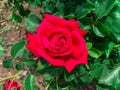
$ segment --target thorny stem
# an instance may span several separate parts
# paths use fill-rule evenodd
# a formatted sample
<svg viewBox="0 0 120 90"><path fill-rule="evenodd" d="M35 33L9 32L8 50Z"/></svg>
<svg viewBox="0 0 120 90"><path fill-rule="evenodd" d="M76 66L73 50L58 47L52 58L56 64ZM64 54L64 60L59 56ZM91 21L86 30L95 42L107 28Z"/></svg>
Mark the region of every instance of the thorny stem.
<svg viewBox="0 0 120 90"><path fill-rule="evenodd" d="M16 78L24 72L22 69L21 71L14 75L9 76L1 79L0 82L7 80L7 79Z"/></svg>

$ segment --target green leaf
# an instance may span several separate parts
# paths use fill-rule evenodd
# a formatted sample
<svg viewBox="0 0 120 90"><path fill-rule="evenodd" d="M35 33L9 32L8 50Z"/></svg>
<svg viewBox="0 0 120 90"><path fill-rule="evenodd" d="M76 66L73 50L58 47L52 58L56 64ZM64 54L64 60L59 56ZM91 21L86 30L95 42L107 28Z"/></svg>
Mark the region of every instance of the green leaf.
<svg viewBox="0 0 120 90"><path fill-rule="evenodd" d="M93 78L93 77L88 74L90 73L86 73L86 74L80 77L80 79L83 81L81 82L88 83L92 82Z"/></svg>
<svg viewBox="0 0 120 90"><path fill-rule="evenodd" d="M99 58L102 54L99 50L95 48L91 48L89 51L89 55L94 58Z"/></svg>
<svg viewBox="0 0 120 90"><path fill-rule="evenodd" d="M38 5L41 5L42 4L42 0L27 0L29 4L33 6L34 7Z"/></svg>
<svg viewBox="0 0 120 90"><path fill-rule="evenodd" d="M105 73L101 78L100 76L99 83L102 84L108 85L116 87L116 84L117 86L120 82L120 77L119 79L120 75L120 66L118 66L118 67L112 70L108 73Z"/></svg>
<svg viewBox="0 0 120 90"><path fill-rule="evenodd" d="M113 34L114 35L110 36L112 40L115 38L117 42L120 42L120 24L119 26L120 22L120 2L116 2L114 7L112 11L105 21L105 24L111 28Z"/></svg>
<svg viewBox="0 0 120 90"><path fill-rule="evenodd" d="M91 26L89 25L85 25L81 23L80 25L81 29L86 30L87 31L91 29Z"/></svg>
<svg viewBox="0 0 120 90"><path fill-rule="evenodd" d="M95 6L95 0L87 0L87 3L92 4L90 5Z"/></svg>
<svg viewBox="0 0 120 90"><path fill-rule="evenodd" d="M93 31L96 35L100 37L104 37L105 35L101 33L97 27L93 26Z"/></svg>
<svg viewBox="0 0 120 90"><path fill-rule="evenodd" d="M108 58L106 59L104 59L102 63L104 65L108 65L106 66L110 65L110 63L112 60Z"/></svg>
<svg viewBox="0 0 120 90"><path fill-rule="evenodd" d="M98 85L96 85L96 90L107 90L109 89L105 89L101 87Z"/></svg>
<svg viewBox="0 0 120 90"><path fill-rule="evenodd" d="M24 59L24 64L27 66L33 66L35 64L35 60L31 59L26 59L25 61Z"/></svg>
<svg viewBox="0 0 120 90"><path fill-rule="evenodd" d="M3 51L4 49L0 44L0 50Z"/></svg>
<svg viewBox="0 0 120 90"><path fill-rule="evenodd" d="M3 67L8 68L12 68L13 66L13 60L11 59L5 59L3 62Z"/></svg>
<svg viewBox="0 0 120 90"><path fill-rule="evenodd" d="M9 20L11 20L13 22L17 23L21 23L22 21L22 20L21 16L14 14L9 16Z"/></svg>
<svg viewBox="0 0 120 90"><path fill-rule="evenodd" d="M91 27L94 23L94 20L92 18L86 17L79 20L85 25L91 25Z"/></svg>
<svg viewBox="0 0 120 90"><path fill-rule="evenodd" d="M87 48L88 50L92 48L92 43L91 42L87 42Z"/></svg>
<svg viewBox="0 0 120 90"><path fill-rule="evenodd" d="M57 16L58 16L62 18L63 18L63 14L59 13L61 12L57 12L52 15Z"/></svg>
<svg viewBox="0 0 120 90"><path fill-rule="evenodd" d="M34 85L35 87L34 83L35 77L33 75L29 74L29 76L28 74L24 81L24 89L27 90L34 90Z"/></svg>
<svg viewBox="0 0 120 90"><path fill-rule="evenodd" d="M76 78L75 74L73 73L70 74L66 72L65 74L64 72L64 78L66 82L70 82Z"/></svg>
<svg viewBox="0 0 120 90"><path fill-rule="evenodd" d="M116 90L120 90L120 84L118 83L115 87Z"/></svg>
<svg viewBox="0 0 120 90"><path fill-rule="evenodd" d="M57 0L56 5L57 10L58 9L61 14L64 14L64 7L65 7L63 2L60 1L62 0Z"/></svg>
<svg viewBox="0 0 120 90"><path fill-rule="evenodd" d="M93 10L93 7L88 3L83 3L82 6L80 5L77 6L75 12L78 18L79 19L80 19L84 17L88 14Z"/></svg>
<svg viewBox="0 0 120 90"><path fill-rule="evenodd" d="M4 90L4 85L1 85L0 88L0 90Z"/></svg>
<svg viewBox="0 0 120 90"><path fill-rule="evenodd" d="M96 78L100 77L102 74L105 67L104 65L97 63L91 66L91 73L90 71L91 76L95 77Z"/></svg>
<svg viewBox="0 0 120 90"><path fill-rule="evenodd" d="M16 64L16 69L19 70L23 70L23 64L19 62L19 63Z"/></svg>
<svg viewBox="0 0 120 90"><path fill-rule="evenodd" d="M48 66L44 66L46 67L38 71L40 74L43 74L47 72L48 73L52 75L53 76L56 74L61 74L64 70L64 68L62 67L55 68L55 67L47 65ZM53 71L55 72L50 72Z"/></svg>
<svg viewBox="0 0 120 90"><path fill-rule="evenodd" d="M112 51L114 46L115 46L115 43L111 42L109 42L107 46L107 49L105 51L106 57L107 59L110 55Z"/></svg>
<svg viewBox="0 0 120 90"><path fill-rule="evenodd" d="M17 2L22 3L25 1L23 0L17 0Z"/></svg>
<svg viewBox="0 0 120 90"><path fill-rule="evenodd" d="M50 81L53 77L51 74L47 73L45 73L44 76L45 81Z"/></svg>
<svg viewBox="0 0 120 90"><path fill-rule="evenodd" d="M104 16L107 16L110 12L114 6L116 0L96 0L95 3L95 13L98 18L99 19L100 19Z"/></svg>
<svg viewBox="0 0 120 90"><path fill-rule="evenodd" d="M0 51L0 56L5 55L5 51L1 50Z"/></svg>
<svg viewBox="0 0 120 90"><path fill-rule="evenodd" d="M113 87L102 85L96 85L96 90L115 90Z"/></svg>
<svg viewBox="0 0 120 90"><path fill-rule="evenodd" d="M29 17L25 19L25 23L27 28L27 30L32 31L36 31L36 27L40 24L41 20L35 15L37 14L32 14L28 16Z"/></svg>
<svg viewBox="0 0 120 90"><path fill-rule="evenodd" d="M85 67L82 65L79 66L79 70L78 74L79 72L79 77L82 76L86 75L88 72L86 71L86 67Z"/></svg>
<svg viewBox="0 0 120 90"><path fill-rule="evenodd" d="M45 13L53 13L53 12L55 9L55 5L54 1L50 1L50 2L46 0L42 3L44 4L44 9Z"/></svg>
<svg viewBox="0 0 120 90"><path fill-rule="evenodd" d="M23 54L25 49L25 46L26 42L24 41L20 42L18 42L12 45L11 51L11 55L14 59L15 58Z"/></svg>
<svg viewBox="0 0 120 90"><path fill-rule="evenodd" d="M75 18L75 17L74 13L70 13L72 14L69 14L63 17L69 19Z"/></svg>
<svg viewBox="0 0 120 90"><path fill-rule="evenodd" d="M93 31L96 35L100 37L104 37L108 35L110 35L111 29L107 26L106 25L101 23L97 23L96 26L93 26Z"/></svg>
<svg viewBox="0 0 120 90"><path fill-rule="evenodd" d="M37 70L41 70L45 68L44 64L43 64L39 61L37 64Z"/></svg>

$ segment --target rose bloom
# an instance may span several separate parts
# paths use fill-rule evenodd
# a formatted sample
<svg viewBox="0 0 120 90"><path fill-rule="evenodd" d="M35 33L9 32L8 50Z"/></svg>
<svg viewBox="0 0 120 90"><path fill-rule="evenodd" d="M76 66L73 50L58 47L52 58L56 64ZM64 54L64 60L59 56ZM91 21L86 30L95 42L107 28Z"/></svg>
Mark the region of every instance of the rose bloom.
<svg viewBox="0 0 120 90"><path fill-rule="evenodd" d="M16 81L12 80L7 80L9 81L5 82L4 86L4 90L12 90L13 89L20 90L20 86Z"/></svg>
<svg viewBox="0 0 120 90"><path fill-rule="evenodd" d="M86 47L86 42L84 38L83 37L87 32L79 28L79 23L75 20L74 19L70 20L66 20L57 16L54 16L49 14L45 14L44 18L41 24L37 27L36 34L29 33L27 34L28 44L25 46L38 58L43 57L44 59L54 66L64 66L69 73L74 69L76 65L81 64L87 64L87 61L88 51Z"/></svg>

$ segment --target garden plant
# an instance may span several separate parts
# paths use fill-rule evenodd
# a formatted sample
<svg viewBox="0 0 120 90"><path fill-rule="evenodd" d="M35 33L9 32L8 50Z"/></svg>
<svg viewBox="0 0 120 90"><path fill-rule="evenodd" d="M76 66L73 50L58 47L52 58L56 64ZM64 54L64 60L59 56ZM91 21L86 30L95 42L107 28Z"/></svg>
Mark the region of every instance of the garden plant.
<svg viewBox="0 0 120 90"><path fill-rule="evenodd" d="M42 83L44 90L120 90L120 0L7 0L4 4L10 7L10 14L8 20L17 24L21 25L22 22L25 22L25 29L26 33L25 36L26 38L20 41L13 42L10 52L11 56L4 59L2 64L4 68L10 68L18 70L18 73L12 76L5 77L0 80L0 82L5 82L0 86L0 90L40 90L39 85L35 84L35 79L42 76L44 80ZM26 4L36 10L40 9L40 13L32 13L31 8L26 8L25 5ZM2 56L5 50L0 47L0 56ZM22 79L23 83L16 82Z"/></svg>

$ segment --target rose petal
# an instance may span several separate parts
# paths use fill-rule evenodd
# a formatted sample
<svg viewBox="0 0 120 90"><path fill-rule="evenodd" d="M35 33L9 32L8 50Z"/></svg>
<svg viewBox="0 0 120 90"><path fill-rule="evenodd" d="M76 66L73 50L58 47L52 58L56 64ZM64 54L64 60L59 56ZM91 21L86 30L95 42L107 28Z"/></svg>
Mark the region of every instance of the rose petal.
<svg viewBox="0 0 120 90"><path fill-rule="evenodd" d="M60 26L64 25L64 22L65 24L67 20L64 19L57 16L54 16L49 14L45 14L44 18L46 22L50 22L52 25L57 26L55 25ZM56 24L56 22L57 22L57 23Z"/></svg>
<svg viewBox="0 0 120 90"><path fill-rule="evenodd" d="M82 55L78 60L71 58L70 60L66 61L64 67L65 65L66 70L70 73L75 67L76 65L81 64L87 64L87 62L88 50L85 50Z"/></svg>
<svg viewBox="0 0 120 90"><path fill-rule="evenodd" d="M66 27L70 29L72 32L72 30L76 30L77 27L79 30L79 22L73 19L69 20L68 21L66 24Z"/></svg>
<svg viewBox="0 0 120 90"><path fill-rule="evenodd" d="M38 33L37 31L37 36L36 36L39 47L39 48L46 49L44 48L48 49L48 52L46 52L54 56L62 56L70 54L72 51L71 52L72 48L71 50L71 44L72 44L70 32L65 28L64 29L60 29L50 30L49 34L48 31L45 31L39 30L43 28L41 27L44 27L44 24L40 24L42 25L37 28L38 30L39 28ZM67 40L66 42L67 42L64 49L62 50L67 52L57 53L57 47L54 45L56 41L54 40L57 39L58 36L59 37L60 34L61 37L61 34L65 35L65 36ZM56 36L57 33L61 33L59 34L58 35ZM55 35L53 37L49 35ZM47 40L51 38L52 38L51 40ZM42 33L44 32L44 34Z"/></svg>
<svg viewBox="0 0 120 90"><path fill-rule="evenodd" d="M38 53L38 47L36 39L36 36L33 34L29 33L26 35L28 40L28 44L26 46L35 56L39 58L40 56Z"/></svg>
<svg viewBox="0 0 120 90"><path fill-rule="evenodd" d="M26 34L26 39L27 37L28 41L32 41L30 40L33 39L35 35L29 32Z"/></svg>
<svg viewBox="0 0 120 90"><path fill-rule="evenodd" d="M79 22L73 19L70 20L66 20L57 16L54 16L49 14L45 14L45 16L44 16L44 21L43 22L48 22L50 24L46 26L54 26L54 27L58 27L59 28L59 27L63 27L64 28L64 27L66 28L66 27L69 28L70 31L71 31L77 28L79 28ZM57 22L57 23L56 22ZM51 25L50 25L51 24Z"/></svg>
<svg viewBox="0 0 120 90"><path fill-rule="evenodd" d="M84 30L79 30L79 33L83 36L84 36L88 33Z"/></svg>
<svg viewBox="0 0 120 90"><path fill-rule="evenodd" d="M61 58L57 58L53 57L53 58L48 55L47 52L46 52L43 50L39 49L39 54L47 61L54 66L63 66L64 64L64 59L62 60Z"/></svg>
<svg viewBox="0 0 120 90"><path fill-rule="evenodd" d="M73 42L72 46L73 50L72 56L77 59L81 56L82 52L84 52L84 51L86 47L86 43L84 39L79 33L80 32L74 31L71 33L72 38L72 42Z"/></svg>

